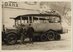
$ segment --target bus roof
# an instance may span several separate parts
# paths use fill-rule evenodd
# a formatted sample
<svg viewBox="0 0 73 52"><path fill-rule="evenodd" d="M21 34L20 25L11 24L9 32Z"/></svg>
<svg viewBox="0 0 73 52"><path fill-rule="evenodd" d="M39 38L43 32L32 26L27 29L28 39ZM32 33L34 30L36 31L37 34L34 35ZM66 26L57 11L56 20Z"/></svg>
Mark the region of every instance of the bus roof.
<svg viewBox="0 0 73 52"><path fill-rule="evenodd" d="M20 15L15 18L12 18L18 20L19 20L21 16L23 20L24 19L29 19L27 18L33 16L33 17L36 21L37 17L35 16L55 16L60 17L60 15L58 14L53 14L49 13L51 14L32 14ZM44 18L42 18L38 17L42 20L46 19Z"/></svg>

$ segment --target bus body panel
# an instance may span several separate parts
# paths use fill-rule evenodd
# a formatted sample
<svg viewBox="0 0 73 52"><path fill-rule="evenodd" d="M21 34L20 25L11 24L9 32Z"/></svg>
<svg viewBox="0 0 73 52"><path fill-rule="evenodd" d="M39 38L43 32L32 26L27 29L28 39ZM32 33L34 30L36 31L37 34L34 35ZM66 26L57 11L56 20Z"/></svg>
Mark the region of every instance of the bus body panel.
<svg viewBox="0 0 73 52"><path fill-rule="evenodd" d="M35 32L45 32L51 29L52 30L53 30L57 31L62 29L61 23L34 23L36 24L32 24L32 28L33 27Z"/></svg>

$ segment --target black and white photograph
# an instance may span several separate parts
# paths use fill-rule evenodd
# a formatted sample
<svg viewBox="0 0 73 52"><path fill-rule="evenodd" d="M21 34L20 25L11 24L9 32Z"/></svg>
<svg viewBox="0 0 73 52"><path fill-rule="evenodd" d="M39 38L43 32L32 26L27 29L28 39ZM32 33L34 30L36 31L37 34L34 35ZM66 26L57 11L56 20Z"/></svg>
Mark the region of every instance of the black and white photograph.
<svg viewBox="0 0 73 52"><path fill-rule="evenodd" d="M2 30L1 32L2 34L1 38L2 36L1 45L2 43L1 47L3 47L0 49L5 50L71 50L72 45L71 43L72 39L71 30L72 32L71 27L72 29L71 22L71 2L65 1L64 2L62 1L63 2L57 1L52 2L50 1L25 1L21 2L23 1L19 2L15 1L6 1L4 2L3 0L2 5Z"/></svg>

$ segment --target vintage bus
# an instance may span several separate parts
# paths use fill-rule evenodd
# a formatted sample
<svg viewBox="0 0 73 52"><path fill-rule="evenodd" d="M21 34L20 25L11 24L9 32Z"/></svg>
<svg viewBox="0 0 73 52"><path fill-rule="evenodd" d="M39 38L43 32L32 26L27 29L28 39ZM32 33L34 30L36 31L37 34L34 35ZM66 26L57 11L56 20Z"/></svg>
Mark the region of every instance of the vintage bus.
<svg viewBox="0 0 73 52"><path fill-rule="evenodd" d="M29 30L29 24L31 24L31 28L30 28L33 32L34 36L33 40L38 40L43 41L50 40L48 41L56 40L60 40L61 39L61 35L60 34L64 33L62 25L62 20L60 15L56 13L50 13L46 14L32 14L20 15L14 18L10 18L15 20L15 25L13 27L16 29L6 29L8 30L4 31L3 36L3 40L8 44L15 44L16 43L19 38L20 40L20 32L19 32L21 27L25 27L23 28L27 30L28 28Z"/></svg>

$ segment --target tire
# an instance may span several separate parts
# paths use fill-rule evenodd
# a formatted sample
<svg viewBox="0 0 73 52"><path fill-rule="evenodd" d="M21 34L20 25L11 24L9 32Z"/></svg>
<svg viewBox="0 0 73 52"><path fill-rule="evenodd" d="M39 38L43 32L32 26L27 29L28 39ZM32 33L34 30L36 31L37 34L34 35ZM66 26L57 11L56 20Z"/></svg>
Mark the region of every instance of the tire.
<svg viewBox="0 0 73 52"><path fill-rule="evenodd" d="M43 41L47 41L47 36L44 34L40 36L40 40Z"/></svg>
<svg viewBox="0 0 73 52"><path fill-rule="evenodd" d="M55 39L56 40L60 40L61 39L61 35L57 33L56 32Z"/></svg>
<svg viewBox="0 0 73 52"><path fill-rule="evenodd" d="M47 38L50 42L51 41L55 40L55 32L53 31L48 31L47 34Z"/></svg>
<svg viewBox="0 0 73 52"><path fill-rule="evenodd" d="M16 44L17 40L17 37L15 33L8 33L6 37L6 44L11 45L12 45Z"/></svg>

